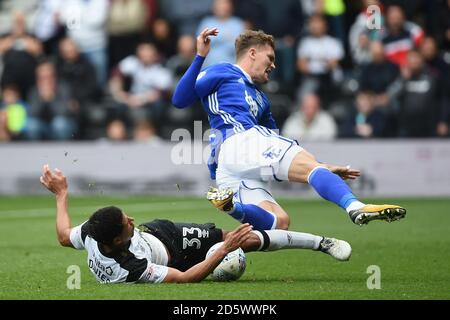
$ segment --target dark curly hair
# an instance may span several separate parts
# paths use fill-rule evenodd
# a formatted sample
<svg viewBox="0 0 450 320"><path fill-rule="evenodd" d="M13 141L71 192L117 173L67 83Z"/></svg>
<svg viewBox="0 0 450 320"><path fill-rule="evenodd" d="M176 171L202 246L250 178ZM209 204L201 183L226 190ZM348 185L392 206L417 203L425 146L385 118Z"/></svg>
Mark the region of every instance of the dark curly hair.
<svg viewBox="0 0 450 320"><path fill-rule="evenodd" d="M114 206L108 206L110 207L105 207L98 210L92 214L87 223L88 229L88 235L100 243L108 245L112 244L114 238L118 236L122 233L123 229L123 215L122 210Z"/></svg>

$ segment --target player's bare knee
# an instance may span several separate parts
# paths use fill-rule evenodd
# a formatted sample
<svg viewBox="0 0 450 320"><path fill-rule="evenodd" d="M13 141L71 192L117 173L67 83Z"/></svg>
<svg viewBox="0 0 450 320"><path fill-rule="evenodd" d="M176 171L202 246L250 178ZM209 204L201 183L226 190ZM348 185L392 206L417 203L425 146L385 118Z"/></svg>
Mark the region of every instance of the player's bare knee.
<svg viewBox="0 0 450 320"><path fill-rule="evenodd" d="M289 229L290 223L290 219L288 215L281 217L277 218L277 222L276 229L287 230Z"/></svg>

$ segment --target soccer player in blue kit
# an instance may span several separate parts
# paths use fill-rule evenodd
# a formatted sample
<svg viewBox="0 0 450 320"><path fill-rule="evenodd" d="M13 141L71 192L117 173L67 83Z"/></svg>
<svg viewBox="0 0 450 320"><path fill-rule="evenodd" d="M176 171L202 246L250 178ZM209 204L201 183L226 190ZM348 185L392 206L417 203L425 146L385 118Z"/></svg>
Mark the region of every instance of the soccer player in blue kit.
<svg viewBox="0 0 450 320"><path fill-rule="evenodd" d="M246 30L235 40L236 64L226 63L218 63L201 70L203 62L210 49L211 37L218 36L218 28L205 28L197 38L197 54L191 65L178 84L172 98L173 105L178 108L186 108L200 98L208 117L212 131L210 136L211 156L208 165L212 179L216 181L218 188L210 188L207 197L218 209L226 212L242 223L251 223L257 230L288 229L290 220L288 215L272 196L268 184L270 180L309 183L321 197L336 204L347 211L352 221L359 226L374 220L396 221L406 216L406 210L400 206L364 204L358 200L349 187L343 180L354 179L360 175L359 171L352 168L319 163L313 155L304 149L294 140L281 136L277 132L277 127L271 113L269 99L256 85L268 82L270 73L275 69L275 46L273 37L261 31Z"/></svg>

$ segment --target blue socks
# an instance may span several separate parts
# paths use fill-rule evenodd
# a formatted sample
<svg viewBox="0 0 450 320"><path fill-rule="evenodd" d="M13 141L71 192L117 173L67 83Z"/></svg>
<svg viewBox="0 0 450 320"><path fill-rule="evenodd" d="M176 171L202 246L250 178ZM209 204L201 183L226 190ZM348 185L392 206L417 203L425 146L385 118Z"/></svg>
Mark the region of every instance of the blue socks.
<svg viewBox="0 0 450 320"><path fill-rule="evenodd" d="M327 169L322 167L314 168L309 177L309 183L316 191L321 197L336 204L342 208L347 209L350 204L359 200L353 195L352 191L346 183L337 175L333 173Z"/></svg>
<svg viewBox="0 0 450 320"><path fill-rule="evenodd" d="M353 203L353 207L363 206L364 205L357 199L348 185L337 175L327 169L322 167L318 167L313 170L310 175L308 180L309 184L313 187L320 196L325 199L336 204L345 210L350 210L349 206ZM247 223L252 224L255 230L270 230L276 228L276 216L270 212L256 205L250 204L244 204L235 201L233 210L228 214L242 223Z"/></svg>
<svg viewBox="0 0 450 320"><path fill-rule="evenodd" d="M255 230L270 230L276 228L276 216L268 211L267 211L256 205L250 204L244 204L237 202L234 203L234 208L229 214L234 218L243 223L248 223L252 225Z"/></svg>

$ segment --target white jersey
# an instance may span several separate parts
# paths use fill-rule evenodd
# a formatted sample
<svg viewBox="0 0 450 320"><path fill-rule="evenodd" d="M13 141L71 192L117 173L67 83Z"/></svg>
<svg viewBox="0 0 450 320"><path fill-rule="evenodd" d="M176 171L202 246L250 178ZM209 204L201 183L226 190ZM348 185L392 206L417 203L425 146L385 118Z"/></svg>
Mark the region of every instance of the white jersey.
<svg viewBox="0 0 450 320"><path fill-rule="evenodd" d="M90 271L94 274L97 280L102 283L118 283L125 282L132 283L136 282L161 283L164 279L168 272L168 255L165 247L161 241L154 236L146 232L142 232L135 228L131 243L127 251L117 255L107 255L101 251L97 242L87 234L86 225L85 223L71 229L70 240L73 246L77 249L86 249L88 255L87 260Z"/></svg>

